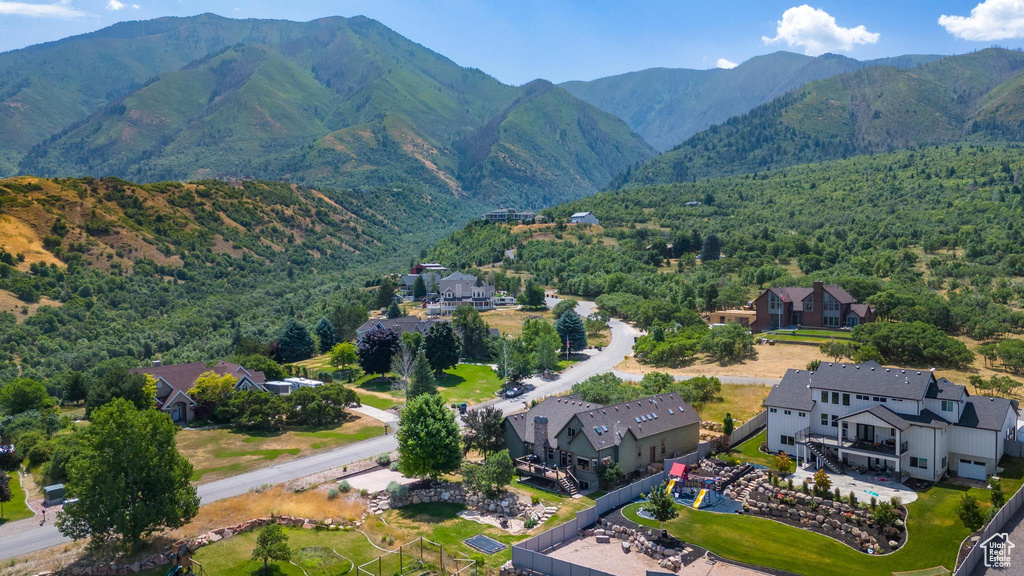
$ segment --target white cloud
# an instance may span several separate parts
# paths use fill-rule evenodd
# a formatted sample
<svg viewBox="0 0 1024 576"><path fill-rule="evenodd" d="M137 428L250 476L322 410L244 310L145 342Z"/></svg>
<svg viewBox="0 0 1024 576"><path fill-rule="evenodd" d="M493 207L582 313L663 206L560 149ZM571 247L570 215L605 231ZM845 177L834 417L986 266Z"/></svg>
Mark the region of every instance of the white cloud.
<svg viewBox="0 0 1024 576"><path fill-rule="evenodd" d="M970 16L942 15L938 20L939 24L944 27L946 31L963 40L980 41L993 41L1024 37L1024 0L984 0L971 10Z"/></svg>
<svg viewBox="0 0 1024 576"><path fill-rule="evenodd" d="M138 4L132 4L131 7L136 10L140 9L142 7Z"/></svg>
<svg viewBox="0 0 1024 576"><path fill-rule="evenodd" d="M121 10L121 9L125 8L125 4L117 0L109 0L106 7L108 10L117 11Z"/></svg>
<svg viewBox="0 0 1024 576"><path fill-rule="evenodd" d="M717 60L716 67L724 69L732 69L738 66L738 64L729 60L725 58L720 58Z"/></svg>
<svg viewBox="0 0 1024 576"><path fill-rule="evenodd" d="M874 44L879 40L880 34L870 32L862 25L851 28L846 28L836 25L836 19L823 10L813 8L805 4L786 10L777 25L777 32L774 38L765 37L761 38L765 44L784 42L791 47L802 47L805 54L815 56L832 51L850 51L855 44Z"/></svg>
<svg viewBox="0 0 1024 576"><path fill-rule="evenodd" d="M68 18L84 16L84 13L68 6L66 2L62 1L55 4L38 4L15 1L4 1L0 0L0 15L12 15L43 18Z"/></svg>

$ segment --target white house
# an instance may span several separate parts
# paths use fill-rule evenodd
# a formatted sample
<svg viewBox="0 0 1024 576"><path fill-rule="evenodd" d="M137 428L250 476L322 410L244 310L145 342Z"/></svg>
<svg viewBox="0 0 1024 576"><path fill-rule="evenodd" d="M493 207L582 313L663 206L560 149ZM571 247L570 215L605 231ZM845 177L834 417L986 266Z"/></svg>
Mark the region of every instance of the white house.
<svg viewBox="0 0 1024 576"><path fill-rule="evenodd" d="M578 212L571 215L569 222L576 224L589 224L598 225L600 220L590 212Z"/></svg>
<svg viewBox="0 0 1024 576"><path fill-rule="evenodd" d="M492 284L486 283L472 275L459 272L456 272L440 280L440 315L451 315L459 306L468 305L479 311L493 310L495 306L494 300L495 288Z"/></svg>
<svg viewBox="0 0 1024 576"><path fill-rule="evenodd" d="M964 387L934 376L934 372L882 367L873 361L862 364L822 363L817 371L789 369L779 385L774 386L764 403L767 410L767 446L773 452L783 451L837 472L850 468L872 467L931 481L937 481L946 473L982 480L994 473L1007 439L1016 439L1017 406L1006 398L972 397Z"/></svg>

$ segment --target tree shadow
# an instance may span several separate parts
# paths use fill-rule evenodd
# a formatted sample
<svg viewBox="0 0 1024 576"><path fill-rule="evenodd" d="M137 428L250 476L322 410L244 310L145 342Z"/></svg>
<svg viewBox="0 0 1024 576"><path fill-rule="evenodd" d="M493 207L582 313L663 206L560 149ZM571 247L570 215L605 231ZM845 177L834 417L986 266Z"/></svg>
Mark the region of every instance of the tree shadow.
<svg viewBox="0 0 1024 576"><path fill-rule="evenodd" d="M400 508L397 513L400 518L421 523L438 523L458 518L458 513L466 509L465 505L461 504L438 502L428 503L414 504Z"/></svg>

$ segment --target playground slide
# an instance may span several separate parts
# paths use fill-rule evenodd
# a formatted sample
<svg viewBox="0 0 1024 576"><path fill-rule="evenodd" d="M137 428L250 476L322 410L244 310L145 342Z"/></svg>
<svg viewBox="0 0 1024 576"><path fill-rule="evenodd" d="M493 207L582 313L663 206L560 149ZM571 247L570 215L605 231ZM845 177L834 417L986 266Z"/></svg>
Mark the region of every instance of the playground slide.
<svg viewBox="0 0 1024 576"><path fill-rule="evenodd" d="M693 505L693 509L699 509L700 506L704 498L707 493L707 490L702 488L698 494L697 498L694 501Z"/></svg>
<svg viewBox="0 0 1024 576"><path fill-rule="evenodd" d="M673 488L676 481L675 479L671 479L667 486L666 493L666 494L670 494L671 493Z"/></svg>

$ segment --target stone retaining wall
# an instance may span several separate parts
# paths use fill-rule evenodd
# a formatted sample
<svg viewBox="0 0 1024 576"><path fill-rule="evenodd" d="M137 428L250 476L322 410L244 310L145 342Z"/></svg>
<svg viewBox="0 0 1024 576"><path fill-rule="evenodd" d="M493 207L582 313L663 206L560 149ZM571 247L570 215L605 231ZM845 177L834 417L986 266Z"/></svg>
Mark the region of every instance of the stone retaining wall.
<svg viewBox="0 0 1024 576"><path fill-rule="evenodd" d="M370 502L370 514L380 514L391 508L399 508L414 504L438 502L445 502L460 504L486 512L504 514L510 517L515 517L525 513L530 510L530 504L520 503L518 495L511 493L506 493L494 499L487 498L482 494L468 490L460 483L441 483L425 488L416 488L407 491L404 496L392 495L385 491L378 492Z"/></svg>
<svg viewBox="0 0 1024 576"><path fill-rule="evenodd" d="M236 534L252 531L273 522L283 526L310 529L317 528L335 530L352 527L351 522L336 522L332 519L320 520L287 516L279 516L272 518L258 518L234 525L209 531L189 540L176 542L163 553L127 564L98 563L91 566L81 567L71 566L66 572L81 576L120 576L149 570L170 564L169 554L178 554L185 558L183 565L189 565L188 557L201 547L223 540L230 539ZM43 572L35 576L52 576L51 572Z"/></svg>

